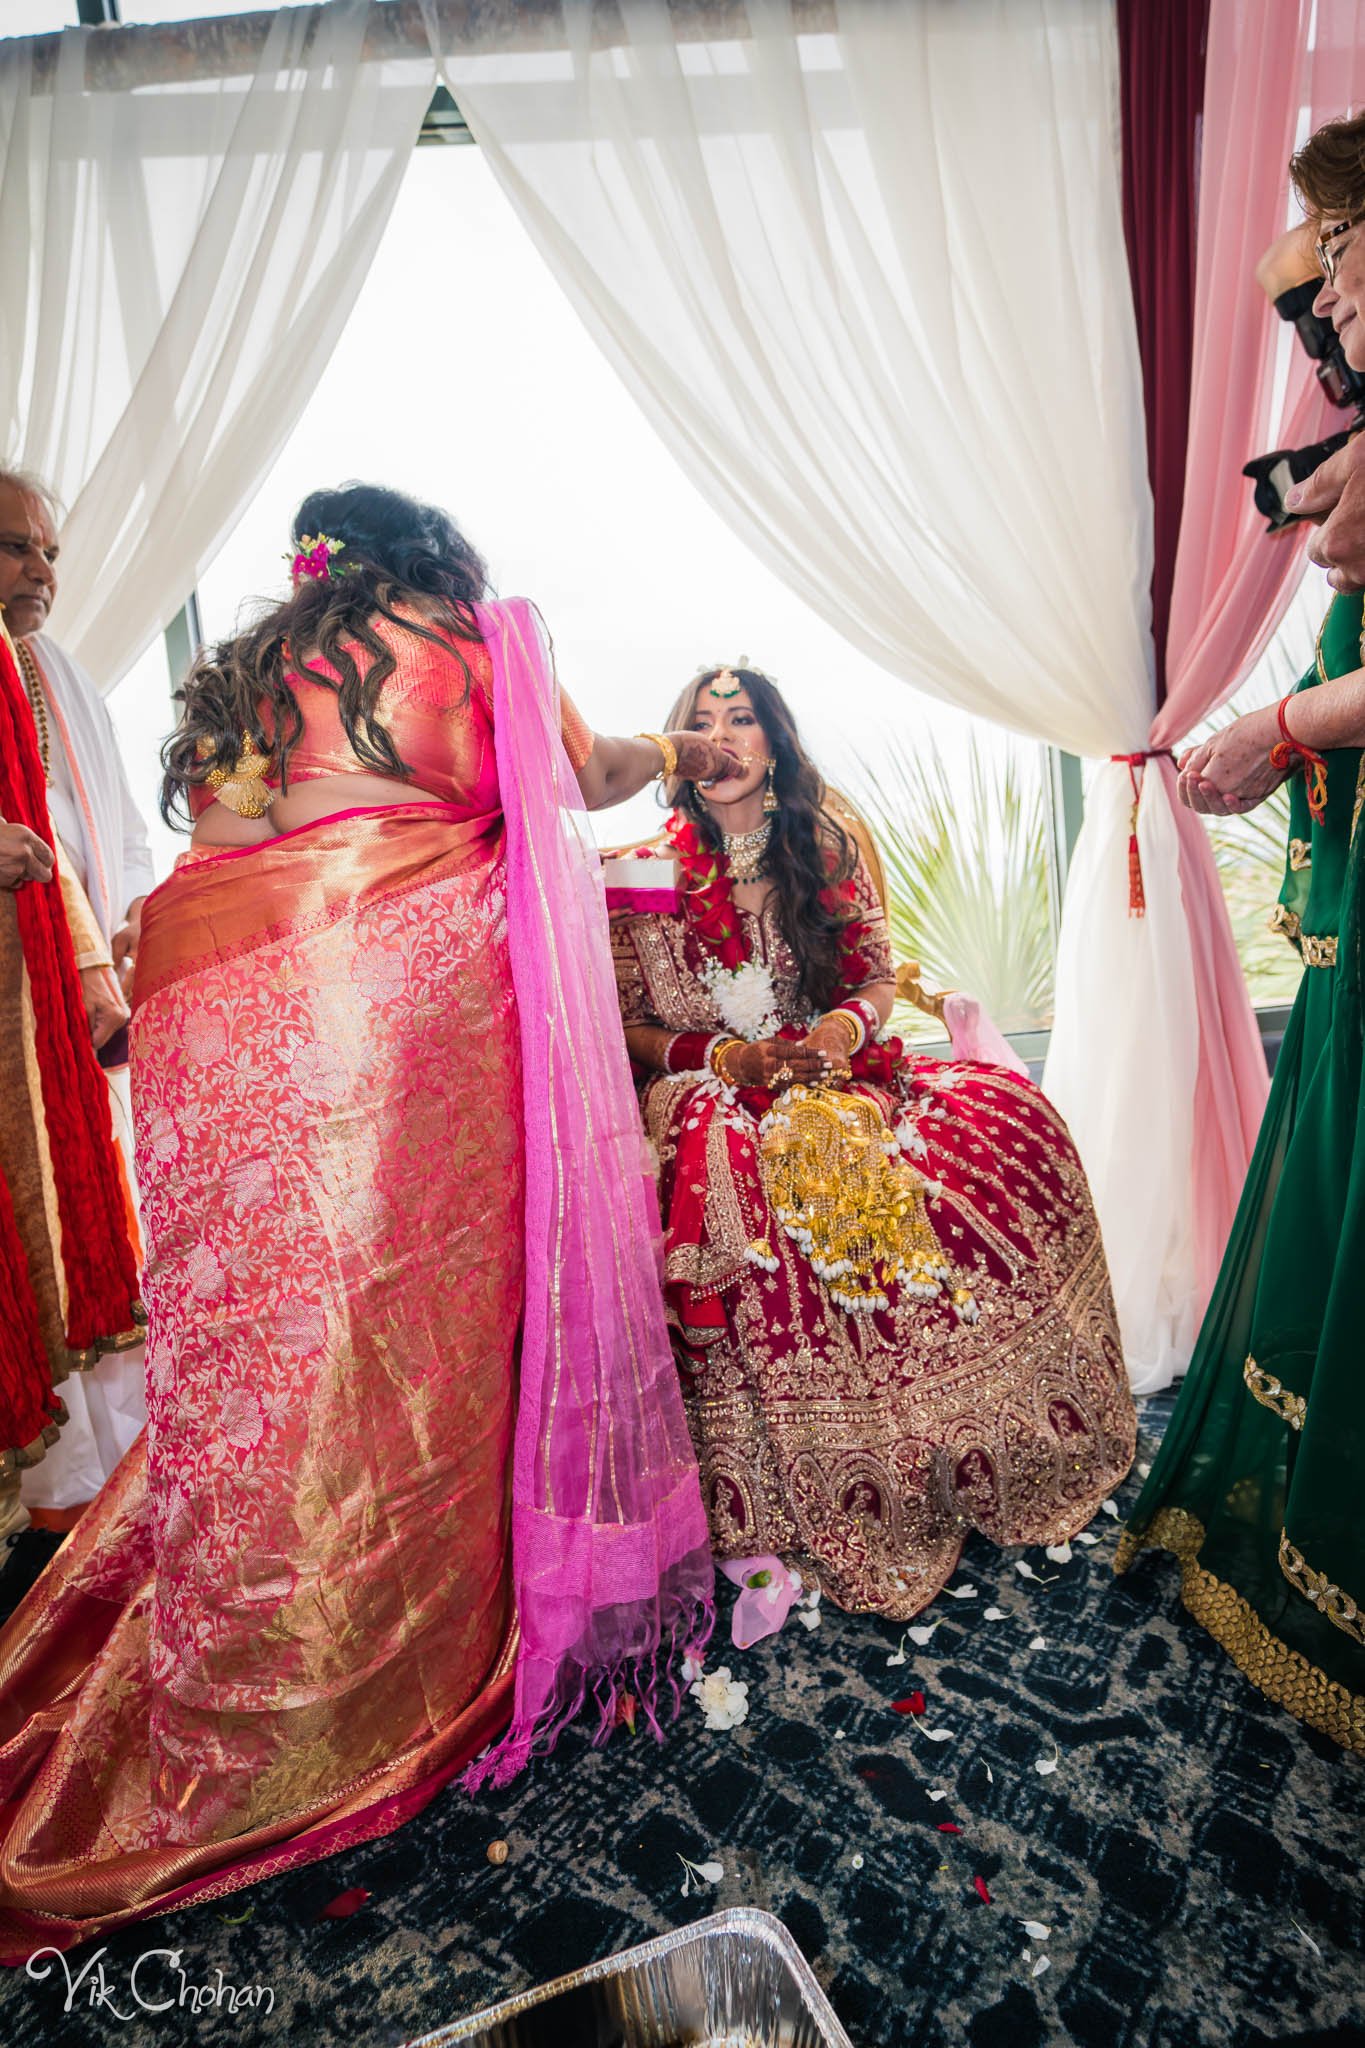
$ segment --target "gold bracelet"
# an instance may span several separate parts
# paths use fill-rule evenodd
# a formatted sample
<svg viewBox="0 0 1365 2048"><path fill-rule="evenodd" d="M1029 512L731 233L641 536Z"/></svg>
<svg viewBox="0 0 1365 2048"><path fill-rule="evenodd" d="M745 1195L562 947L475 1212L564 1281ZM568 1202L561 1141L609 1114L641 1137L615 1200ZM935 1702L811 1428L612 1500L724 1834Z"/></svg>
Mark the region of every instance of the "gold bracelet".
<svg viewBox="0 0 1365 2048"><path fill-rule="evenodd" d="M849 1032L850 1052L858 1050L866 1039L866 1029L861 1020L850 1011L843 1008L837 1008L828 1013L822 1021L835 1021L844 1025Z"/></svg>
<svg viewBox="0 0 1365 2048"><path fill-rule="evenodd" d="M743 1048L746 1041L737 1037L730 1037L713 1047L708 1057L708 1063L713 1074L725 1085L735 1085L724 1069L724 1062L729 1053L737 1047Z"/></svg>
<svg viewBox="0 0 1365 2048"><path fill-rule="evenodd" d="M671 780L677 774L678 760L678 751L672 740L666 735L645 732L636 734L636 738L648 740L659 748L663 756L663 765L655 779L662 780Z"/></svg>

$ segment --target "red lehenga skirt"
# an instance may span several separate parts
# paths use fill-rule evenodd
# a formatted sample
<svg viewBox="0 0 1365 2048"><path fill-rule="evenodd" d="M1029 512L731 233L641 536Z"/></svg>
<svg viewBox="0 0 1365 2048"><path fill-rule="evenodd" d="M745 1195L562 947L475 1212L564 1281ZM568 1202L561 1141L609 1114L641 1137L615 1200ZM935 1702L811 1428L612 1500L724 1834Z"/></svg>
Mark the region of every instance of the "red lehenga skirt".
<svg viewBox="0 0 1365 2048"><path fill-rule="evenodd" d="M973 1527L1001 1545L1054 1544L1079 1532L1126 1473L1135 1451L1135 1419L1099 1228L1083 1171L1061 1118L1035 1086L998 1066L904 1055L885 1085L854 1084L878 1103L908 1158L933 1188L929 1210L954 1278L932 1303L891 1285L886 1310L849 1315L770 1214L759 1169L759 1122L773 1099L761 1090L725 1097L710 1079L659 1077L646 1087L645 1121L661 1163L661 1197L666 1223L666 1293L715 1552L722 1557L779 1554L841 1606L906 1620L944 1588ZM969 1288L978 1314L964 1321L950 1301L958 1282ZM750 1260L756 1242L772 1253L773 1270Z"/></svg>
<svg viewBox="0 0 1365 2048"><path fill-rule="evenodd" d="M510 1712L516 1634L507 1550L515 1346L521 1305L523 1168L519 1040L505 934L501 821L429 803L329 819L254 850L187 857L146 907L134 1035L137 1150L148 1245L148 1429L0 1636L0 1951L10 1964L170 1906L206 1899L389 1830L420 1807L501 1729Z"/></svg>

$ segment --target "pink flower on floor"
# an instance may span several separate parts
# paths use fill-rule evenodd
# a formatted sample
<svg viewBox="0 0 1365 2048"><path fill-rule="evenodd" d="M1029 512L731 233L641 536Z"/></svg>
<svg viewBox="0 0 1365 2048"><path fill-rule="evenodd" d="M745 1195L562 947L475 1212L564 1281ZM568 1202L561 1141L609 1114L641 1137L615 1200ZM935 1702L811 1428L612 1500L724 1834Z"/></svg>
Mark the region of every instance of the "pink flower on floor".
<svg viewBox="0 0 1365 2048"><path fill-rule="evenodd" d="M263 1420L259 1403L254 1393L249 1388L234 1388L229 1390L222 1403L220 1421L223 1434L234 1447L244 1450L253 1449L263 1436Z"/></svg>
<svg viewBox="0 0 1365 2048"><path fill-rule="evenodd" d="M275 1319L275 1325L283 1345L301 1359L316 1353L325 1344L327 1328L325 1312L320 1305L297 1298L288 1298L281 1303Z"/></svg>
<svg viewBox="0 0 1365 2048"><path fill-rule="evenodd" d="M801 1594L801 1580L774 1555L762 1555L749 1558L724 1561L721 1570L741 1589L732 1614L731 1635L736 1648L745 1649L781 1628L793 1604Z"/></svg>

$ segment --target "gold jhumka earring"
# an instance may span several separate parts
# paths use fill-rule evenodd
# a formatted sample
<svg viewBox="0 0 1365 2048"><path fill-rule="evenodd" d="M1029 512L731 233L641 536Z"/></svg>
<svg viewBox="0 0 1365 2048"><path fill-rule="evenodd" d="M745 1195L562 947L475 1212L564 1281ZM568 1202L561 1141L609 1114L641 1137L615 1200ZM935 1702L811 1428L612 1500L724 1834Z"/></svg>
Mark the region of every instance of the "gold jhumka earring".
<svg viewBox="0 0 1365 2048"><path fill-rule="evenodd" d="M761 808L765 814L775 814L780 808L780 802L774 787L775 758L770 758L767 763L766 786Z"/></svg>
<svg viewBox="0 0 1365 2048"><path fill-rule="evenodd" d="M261 819L274 800L275 794L264 781L272 763L270 757L258 751L250 734L244 731L242 751L230 771L215 767L206 775L206 782L216 793L218 800L238 816L249 819Z"/></svg>

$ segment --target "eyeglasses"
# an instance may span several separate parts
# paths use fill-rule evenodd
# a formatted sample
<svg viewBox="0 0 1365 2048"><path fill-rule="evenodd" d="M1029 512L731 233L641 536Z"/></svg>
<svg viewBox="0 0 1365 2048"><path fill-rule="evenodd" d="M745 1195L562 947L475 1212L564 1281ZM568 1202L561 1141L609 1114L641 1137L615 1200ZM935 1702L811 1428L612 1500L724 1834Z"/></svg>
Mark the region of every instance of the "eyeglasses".
<svg viewBox="0 0 1365 2048"><path fill-rule="evenodd" d="M1365 217L1361 215L1339 223L1318 236L1315 246L1317 261L1328 283L1334 283L1348 238Z"/></svg>

